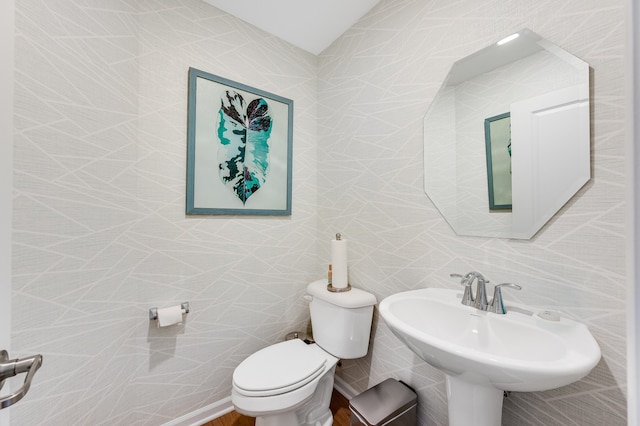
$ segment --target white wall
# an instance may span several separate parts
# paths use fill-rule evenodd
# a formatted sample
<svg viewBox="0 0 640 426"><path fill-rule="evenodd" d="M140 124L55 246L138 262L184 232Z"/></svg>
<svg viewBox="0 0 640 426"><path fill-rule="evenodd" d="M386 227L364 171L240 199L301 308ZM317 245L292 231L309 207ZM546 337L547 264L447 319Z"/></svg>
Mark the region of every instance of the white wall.
<svg viewBox="0 0 640 426"><path fill-rule="evenodd" d="M627 55L626 68L628 75L626 80L628 93L632 94L627 99L626 129L627 133L627 191L628 199L627 216L630 236L627 240L628 288L627 340L628 394L628 425L637 425L640 421L639 409L640 387L640 360L638 356L640 352L640 201L640 192L636 191L640 183L640 122L637 118L640 113L640 32L637 27L640 22L640 9L634 0L627 0L626 5L627 9Z"/></svg>
<svg viewBox="0 0 640 426"><path fill-rule="evenodd" d="M11 330L11 229L12 207L13 137L13 79L14 71L13 67L14 41L14 0L7 0L0 3L0 55L3 59L0 65L0 116L0 272L0 350L7 350L11 356L10 336ZM9 409L0 410L0 426L9 426Z"/></svg>
<svg viewBox="0 0 640 426"><path fill-rule="evenodd" d="M0 202L0 294L5 296L11 293L11 237L12 195L13 121L13 78L14 74L13 63L14 48L13 43L14 13L14 1L4 1L0 6L0 31L0 55L4 58L0 67L0 91L3 95L0 100L0 139L4 142L0 143L0 198L3 202ZM1 297L0 302L0 349L8 350L10 345L10 297Z"/></svg>
<svg viewBox="0 0 640 426"><path fill-rule="evenodd" d="M517 282L524 290L505 294L506 299L557 309L587 324L602 347L603 359L591 375L576 384L548 392L515 394L505 401L503 420L504 425L626 425L626 352L625 205L625 164L624 1L601 3L569 2L489 1L458 0L446 2L386 1L382 2L320 57L319 187L321 224L318 237L340 230L350 242L351 284L372 290L380 299L397 291L433 286L458 286L447 275L480 269L492 282ZM525 26L589 63L592 68L592 181L531 241L456 236L422 191L422 118L452 63ZM380 318L376 318L372 351L365 360L345 362L338 374L359 391L388 377L400 378L418 389L420 425L447 425L444 375L420 360L392 335Z"/></svg>

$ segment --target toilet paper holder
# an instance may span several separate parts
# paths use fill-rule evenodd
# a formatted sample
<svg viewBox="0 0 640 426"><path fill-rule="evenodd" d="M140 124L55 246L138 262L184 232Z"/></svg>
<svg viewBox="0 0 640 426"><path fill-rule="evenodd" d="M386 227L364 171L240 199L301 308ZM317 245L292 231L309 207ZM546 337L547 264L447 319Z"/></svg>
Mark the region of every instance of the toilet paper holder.
<svg viewBox="0 0 640 426"><path fill-rule="evenodd" d="M153 307L149 309L149 319L152 320L157 320L158 316L158 309L157 307ZM189 302L185 302L181 303L182 314L188 314L189 312Z"/></svg>

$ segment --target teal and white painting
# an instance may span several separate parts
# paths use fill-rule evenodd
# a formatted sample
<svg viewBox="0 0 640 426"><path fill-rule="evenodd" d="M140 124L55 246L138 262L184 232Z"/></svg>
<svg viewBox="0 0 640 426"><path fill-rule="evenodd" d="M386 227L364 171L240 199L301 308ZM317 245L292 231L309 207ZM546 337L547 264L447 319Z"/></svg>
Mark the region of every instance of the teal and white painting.
<svg viewBox="0 0 640 426"><path fill-rule="evenodd" d="M227 90L222 98L218 116L218 163L220 179L225 185L243 204L267 182L269 167L269 142L273 122L269 114L269 104L262 98L257 98L247 102L241 94L232 90Z"/></svg>
<svg viewBox="0 0 640 426"><path fill-rule="evenodd" d="M291 214L291 177L293 101L282 97L191 68L189 78L188 142L187 163L187 214L231 214L286 215Z"/></svg>

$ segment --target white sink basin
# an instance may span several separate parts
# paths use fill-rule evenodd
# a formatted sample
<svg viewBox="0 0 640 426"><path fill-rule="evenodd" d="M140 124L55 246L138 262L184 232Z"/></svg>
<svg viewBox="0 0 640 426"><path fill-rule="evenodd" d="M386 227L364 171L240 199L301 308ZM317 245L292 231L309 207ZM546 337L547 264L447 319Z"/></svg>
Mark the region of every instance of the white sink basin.
<svg viewBox="0 0 640 426"><path fill-rule="evenodd" d="M520 306L510 310L504 315L482 311L461 304L462 291L434 288L428 288L395 294L384 299L379 306L380 314L394 334L423 360L446 373L449 399L450 425L462 424L500 425L503 391L539 391L560 387L574 382L586 376L599 362L601 355L600 348L585 325L565 318L555 321L541 318L536 310ZM486 398L476 408L481 411L461 419L459 408L452 409L452 401L457 406L457 395L462 399L472 398L479 393L484 393ZM492 414L486 423L479 423L478 416L485 417L492 410ZM472 401L462 401L463 406L468 410ZM490 411L482 407L487 404L495 406Z"/></svg>

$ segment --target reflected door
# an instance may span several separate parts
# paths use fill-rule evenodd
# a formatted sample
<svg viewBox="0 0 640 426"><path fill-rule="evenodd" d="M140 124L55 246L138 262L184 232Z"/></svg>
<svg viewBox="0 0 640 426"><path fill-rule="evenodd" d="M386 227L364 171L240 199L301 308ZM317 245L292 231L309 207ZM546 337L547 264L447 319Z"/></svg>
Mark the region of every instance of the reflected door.
<svg viewBox="0 0 640 426"><path fill-rule="evenodd" d="M515 103L511 105L513 185L513 229L515 233L526 238L530 237L545 223L590 179L589 87L574 86L564 89Z"/></svg>

